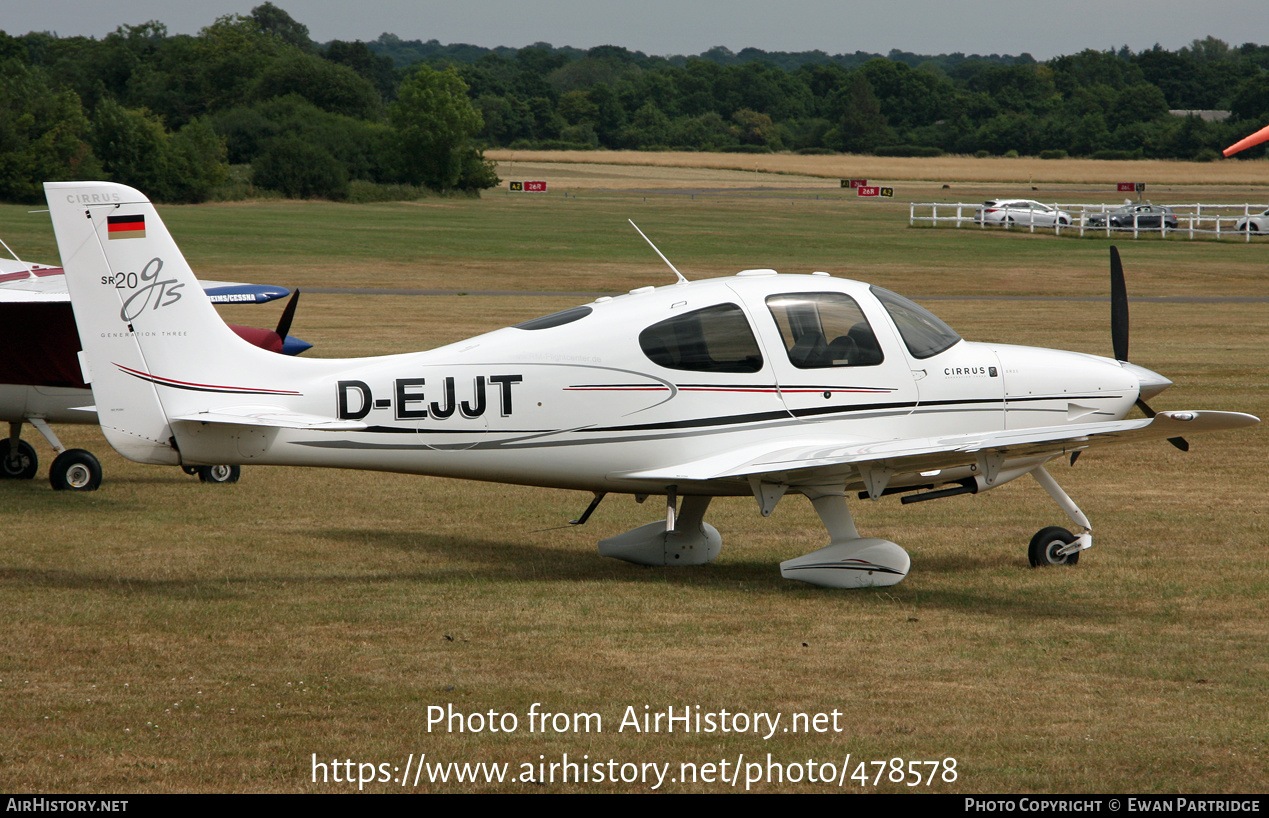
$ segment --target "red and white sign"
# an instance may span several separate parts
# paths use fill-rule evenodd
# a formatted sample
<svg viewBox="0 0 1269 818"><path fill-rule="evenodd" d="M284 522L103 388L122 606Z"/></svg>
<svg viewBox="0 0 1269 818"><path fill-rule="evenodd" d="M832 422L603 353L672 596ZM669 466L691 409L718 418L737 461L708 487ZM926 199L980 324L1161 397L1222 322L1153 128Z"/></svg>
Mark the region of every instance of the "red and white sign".
<svg viewBox="0 0 1269 818"><path fill-rule="evenodd" d="M880 187L876 186L861 186L856 189L859 197L875 197L880 196Z"/></svg>
<svg viewBox="0 0 1269 818"><path fill-rule="evenodd" d="M1131 182L1121 182L1117 184L1117 191L1122 192L1135 192L1137 188L1137 183Z"/></svg>
<svg viewBox="0 0 1269 818"><path fill-rule="evenodd" d="M547 188L547 181L510 181L508 190L516 192L546 192Z"/></svg>
<svg viewBox="0 0 1269 818"><path fill-rule="evenodd" d="M849 187L854 189L867 187L869 182L865 179L851 179L842 181L847 182Z"/></svg>

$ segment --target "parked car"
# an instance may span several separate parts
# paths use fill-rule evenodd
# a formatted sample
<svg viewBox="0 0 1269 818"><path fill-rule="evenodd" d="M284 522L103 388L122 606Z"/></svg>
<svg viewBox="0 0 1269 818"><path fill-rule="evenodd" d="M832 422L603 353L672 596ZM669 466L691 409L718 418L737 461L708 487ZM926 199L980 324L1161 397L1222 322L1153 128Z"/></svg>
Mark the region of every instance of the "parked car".
<svg viewBox="0 0 1269 818"><path fill-rule="evenodd" d="M1151 204L1132 205L1128 204L1106 213L1094 213L1087 216L1086 225L1090 227L1106 227L1108 218L1110 228L1131 229L1135 226L1141 229L1159 229L1163 226L1170 230L1178 228L1179 220L1170 208Z"/></svg>
<svg viewBox="0 0 1269 818"><path fill-rule="evenodd" d="M1240 219L1235 226L1235 230L1239 232L1247 230L1251 232L1263 232L1269 229L1269 208L1260 214L1252 215L1244 219Z"/></svg>
<svg viewBox="0 0 1269 818"><path fill-rule="evenodd" d="M1037 226L1052 227L1056 224L1064 226L1073 223L1070 212L1062 211L1033 200L990 200L983 203L982 207L975 210L974 217L975 222L987 224L1011 224L1029 226L1033 224Z"/></svg>

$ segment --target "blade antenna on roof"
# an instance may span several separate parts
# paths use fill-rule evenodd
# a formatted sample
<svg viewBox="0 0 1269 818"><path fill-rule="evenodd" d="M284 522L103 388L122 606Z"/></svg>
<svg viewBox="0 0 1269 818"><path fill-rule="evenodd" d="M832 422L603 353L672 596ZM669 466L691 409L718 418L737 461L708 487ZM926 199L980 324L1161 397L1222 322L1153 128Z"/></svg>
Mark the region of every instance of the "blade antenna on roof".
<svg viewBox="0 0 1269 818"><path fill-rule="evenodd" d="M674 266L666 257L632 220L628 219L629 222L639 234L652 248L657 254L677 276L679 284L686 284L690 282Z"/></svg>

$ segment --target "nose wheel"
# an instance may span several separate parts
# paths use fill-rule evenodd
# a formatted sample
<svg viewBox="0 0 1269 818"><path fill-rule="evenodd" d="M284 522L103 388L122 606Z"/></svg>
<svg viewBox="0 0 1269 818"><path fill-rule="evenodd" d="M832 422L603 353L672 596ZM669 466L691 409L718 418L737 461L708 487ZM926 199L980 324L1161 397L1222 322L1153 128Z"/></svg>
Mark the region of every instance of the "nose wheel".
<svg viewBox="0 0 1269 818"><path fill-rule="evenodd" d="M1081 530L1081 534L1077 535L1064 528L1053 526L1042 529L1031 539L1028 549L1029 562L1032 567L1055 565L1073 566L1078 563L1079 553L1092 545L1090 522L1065 492L1041 465L1031 472L1033 477Z"/></svg>
<svg viewBox="0 0 1269 818"><path fill-rule="evenodd" d="M1037 567L1055 565L1076 565L1079 559L1079 549L1069 553L1062 553L1063 549L1075 542L1079 538L1071 532L1061 527L1051 526L1041 530L1034 535L1029 544L1028 555L1031 567Z"/></svg>

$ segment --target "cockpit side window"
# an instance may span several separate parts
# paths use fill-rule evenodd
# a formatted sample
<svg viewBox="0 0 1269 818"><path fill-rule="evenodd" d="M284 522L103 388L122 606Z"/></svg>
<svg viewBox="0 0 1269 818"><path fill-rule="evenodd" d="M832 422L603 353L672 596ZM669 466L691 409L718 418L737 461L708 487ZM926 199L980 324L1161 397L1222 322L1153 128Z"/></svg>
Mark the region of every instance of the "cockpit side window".
<svg viewBox="0 0 1269 818"><path fill-rule="evenodd" d="M660 366L671 369L706 372L755 373L762 369L763 361L755 336L741 308L734 303L725 303L686 313L657 323L643 330L639 336L640 347L648 358Z"/></svg>
<svg viewBox="0 0 1269 818"><path fill-rule="evenodd" d="M883 362L884 357L873 330L854 299L842 293L822 292L783 294L767 297L766 303L778 327L790 361L796 367L804 369L877 365Z"/></svg>
<svg viewBox="0 0 1269 818"><path fill-rule="evenodd" d="M919 359L929 358L942 352L959 342L962 338L937 316L906 298L879 287L872 285L871 290L887 311L897 327L904 342L913 357Z"/></svg>

